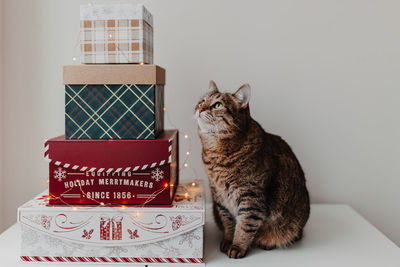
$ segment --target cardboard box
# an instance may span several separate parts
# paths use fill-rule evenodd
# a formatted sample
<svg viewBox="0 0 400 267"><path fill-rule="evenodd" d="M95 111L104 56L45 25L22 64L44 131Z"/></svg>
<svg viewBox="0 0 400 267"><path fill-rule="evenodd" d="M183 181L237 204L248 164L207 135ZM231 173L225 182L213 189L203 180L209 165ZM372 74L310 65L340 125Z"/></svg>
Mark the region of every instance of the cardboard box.
<svg viewBox="0 0 400 267"><path fill-rule="evenodd" d="M50 204L87 204L98 205L102 203L106 205L171 205L174 193L178 184L178 161L178 130L166 130L157 139L147 140L76 140L66 139L62 136L48 140L45 144L45 157L49 164L49 184Z"/></svg>
<svg viewBox="0 0 400 267"><path fill-rule="evenodd" d="M65 85L65 134L67 139L154 139L162 132L164 125L164 97L165 69L155 65L72 65L63 67L63 81Z"/></svg>
<svg viewBox="0 0 400 267"><path fill-rule="evenodd" d="M18 220L22 228L21 249L20 260L26 262L36 262L95 263L122 263L151 264L192 263L203 264L203 228L205 220L205 211L203 189L198 187L194 190L189 185L179 188L176 200L171 208L108 207L66 206L49 206L46 192L21 206L18 210ZM189 192L189 199L181 197L185 192Z"/></svg>
<svg viewBox="0 0 400 267"><path fill-rule="evenodd" d="M92 3L88 5L81 5L80 10L80 36L81 58L81 63L153 63L153 18L151 14L143 5L127 4L96 4Z"/></svg>

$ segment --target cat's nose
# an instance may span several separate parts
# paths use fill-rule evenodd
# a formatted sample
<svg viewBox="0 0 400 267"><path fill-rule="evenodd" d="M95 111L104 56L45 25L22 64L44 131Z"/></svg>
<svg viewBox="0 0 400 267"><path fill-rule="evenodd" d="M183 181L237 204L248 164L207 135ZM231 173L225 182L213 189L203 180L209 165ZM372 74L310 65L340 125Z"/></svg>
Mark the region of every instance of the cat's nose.
<svg viewBox="0 0 400 267"><path fill-rule="evenodd" d="M202 112L205 111L205 106L203 105L199 105L198 110L200 114Z"/></svg>

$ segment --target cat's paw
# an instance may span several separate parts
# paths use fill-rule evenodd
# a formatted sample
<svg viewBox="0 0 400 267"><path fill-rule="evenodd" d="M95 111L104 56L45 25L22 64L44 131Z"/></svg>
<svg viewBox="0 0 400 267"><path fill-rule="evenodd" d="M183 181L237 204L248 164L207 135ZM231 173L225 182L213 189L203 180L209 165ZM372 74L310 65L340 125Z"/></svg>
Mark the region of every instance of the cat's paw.
<svg viewBox="0 0 400 267"><path fill-rule="evenodd" d="M243 258L247 254L247 250L235 245L231 245L227 252L226 252L229 258L235 258L235 259L239 258Z"/></svg>
<svg viewBox="0 0 400 267"><path fill-rule="evenodd" d="M221 252L226 253L227 253L228 249L232 246L232 241L224 239L225 240L222 240L220 244L220 248Z"/></svg>

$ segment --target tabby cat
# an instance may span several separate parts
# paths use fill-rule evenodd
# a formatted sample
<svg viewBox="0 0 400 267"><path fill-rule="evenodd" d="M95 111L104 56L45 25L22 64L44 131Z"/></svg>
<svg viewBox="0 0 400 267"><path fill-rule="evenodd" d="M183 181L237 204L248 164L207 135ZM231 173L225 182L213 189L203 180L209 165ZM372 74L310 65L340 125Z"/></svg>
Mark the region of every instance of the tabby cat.
<svg viewBox="0 0 400 267"><path fill-rule="evenodd" d="M242 85L234 94L220 92L212 80L210 86L211 91L200 100L195 109L198 126L198 132L203 146L202 157L209 180L212 194L214 216L217 224L223 233L223 239L220 244L220 249L231 258L239 258L244 257L252 246L268 250L278 247L285 247L300 239L310 211L309 197L303 172L299 162L287 143L278 136L267 133L262 128L249 114L250 85L246 84Z"/></svg>

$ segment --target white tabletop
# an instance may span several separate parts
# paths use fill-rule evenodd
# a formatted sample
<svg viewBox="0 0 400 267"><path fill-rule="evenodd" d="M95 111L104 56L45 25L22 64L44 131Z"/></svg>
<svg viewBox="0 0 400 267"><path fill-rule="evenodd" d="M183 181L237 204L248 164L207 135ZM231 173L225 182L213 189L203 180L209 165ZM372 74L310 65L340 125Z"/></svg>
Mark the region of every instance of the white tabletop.
<svg viewBox="0 0 400 267"><path fill-rule="evenodd" d="M213 221L210 206L207 207L207 220L205 230L205 261L207 266L282 266L319 266L358 266L362 267L373 266L387 266L400 267L400 250L397 246L351 208L344 205L312 205L310 219L306 226L303 240L289 248L266 251L259 249L253 249L244 259L230 259L219 251L219 243L221 236ZM20 232L18 225L14 225L0 235L0 265L9 267L22 265L26 267L29 263L19 263ZM49 264L43 264L31 263L34 267L49 266ZM68 266L72 264L50 264L54 266Z"/></svg>

